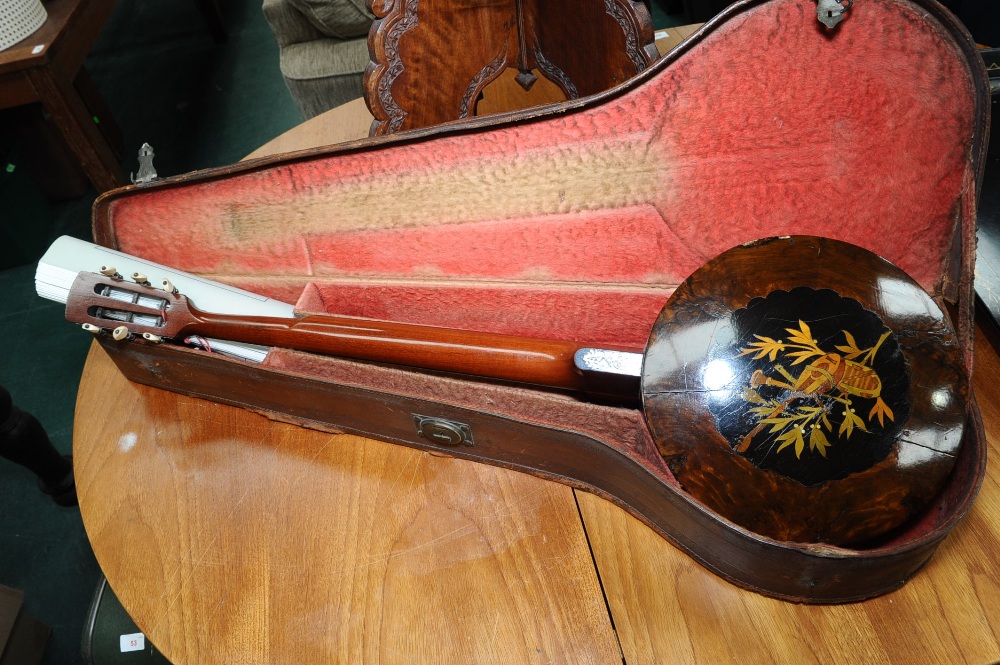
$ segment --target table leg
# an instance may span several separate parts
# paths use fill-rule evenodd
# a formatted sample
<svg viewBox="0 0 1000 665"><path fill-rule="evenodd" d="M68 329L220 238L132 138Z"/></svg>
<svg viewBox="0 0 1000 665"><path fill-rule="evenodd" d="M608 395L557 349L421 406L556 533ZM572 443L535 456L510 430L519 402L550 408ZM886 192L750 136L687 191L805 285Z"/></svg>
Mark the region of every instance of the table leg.
<svg viewBox="0 0 1000 665"><path fill-rule="evenodd" d="M72 153L76 156L91 182L100 193L125 184L126 180L114 151L93 121L92 116L71 81L65 80L43 67L29 71L28 78L37 95L54 120Z"/></svg>
<svg viewBox="0 0 1000 665"><path fill-rule="evenodd" d="M74 87L91 115L99 120L98 128L119 162L124 149L123 132L117 124L113 115L101 96L96 85L91 78L85 66L80 68L73 83Z"/></svg>

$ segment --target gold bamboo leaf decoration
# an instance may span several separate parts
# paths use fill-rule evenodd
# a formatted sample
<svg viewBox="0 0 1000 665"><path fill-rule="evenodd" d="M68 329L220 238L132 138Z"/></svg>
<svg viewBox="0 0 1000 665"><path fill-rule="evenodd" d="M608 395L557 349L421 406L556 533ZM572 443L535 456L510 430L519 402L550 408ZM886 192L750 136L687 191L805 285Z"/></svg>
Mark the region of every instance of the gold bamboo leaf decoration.
<svg viewBox="0 0 1000 665"><path fill-rule="evenodd" d="M751 355L754 360L768 359L773 364L769 372L758 369L753 372L748 386L744 386L743 399L754 405L748 410L756 419L756 426L741 441L736 450L741 453L748 450L754 437L766 428L778 444L777 453L791 447L798 459L807 447L825 458L828 450L836 440L849 440L855 430L867 431L876 417L880 427L894 420L893 411L881 398L882 381L872 365L878 351L892 332L886 330L872 347L861 348L850 331L840 330L845 343L834 346L833 352L822 349L806 321L798 320L798 328L786 328L787 341L754 334L756 340L740 350L739 356ZM874 405L864 418L855 411L855 398L875 399ZM763 385L781 389L780 397L766 397L759 392ZM802 367L797 376L778 362L783 357L791 368Z"/></svg>

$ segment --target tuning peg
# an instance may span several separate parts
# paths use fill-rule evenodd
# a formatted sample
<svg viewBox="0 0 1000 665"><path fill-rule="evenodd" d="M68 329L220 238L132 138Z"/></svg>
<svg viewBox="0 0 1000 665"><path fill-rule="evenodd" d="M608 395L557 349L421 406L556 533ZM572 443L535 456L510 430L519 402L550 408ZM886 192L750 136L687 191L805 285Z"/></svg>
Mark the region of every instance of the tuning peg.
<svg viewBox="0 0 1000 665"><path fill-rule="evenodd" d="M102 265L99 272L105 276L117 279L123 279L123 276L118 272L114 266L106 265Z"/></svg>
<svg viewBox="0 0 1000 665"><path fill-rule="evenodd" d="M162 281L162 286L163 290L169 293L173 294L177 294L178 290L172 283L169 279L165 278Z"/></svg>
<svg viewBox="0 0 1000 665"><path fill-rule="evenodd" d="M141 335L144 339L153 343L159 343L162 341L162 337L151 333L146 332Z"/></svg>
<svg viewBox="0 0 1000 665"><path fill-rule="evenodd" d="M112 332L112 337L117 341L119 341L133 337L126 326L122 325L115 328Z"/></svg>
<svg viewBox="0 0 1000 665"><path fill-rule="evenodd" d="M99 327L89 323L85 323L80 327L84 330L93 334L98 334L103 330Z"/></svg>
<svg viewBox="0 0 1000 665"><path fill-rule="evenodd" d="M150 283L146 275L138 272L134 272L130 277L137 283L144 286L150 286Z"/></svg>

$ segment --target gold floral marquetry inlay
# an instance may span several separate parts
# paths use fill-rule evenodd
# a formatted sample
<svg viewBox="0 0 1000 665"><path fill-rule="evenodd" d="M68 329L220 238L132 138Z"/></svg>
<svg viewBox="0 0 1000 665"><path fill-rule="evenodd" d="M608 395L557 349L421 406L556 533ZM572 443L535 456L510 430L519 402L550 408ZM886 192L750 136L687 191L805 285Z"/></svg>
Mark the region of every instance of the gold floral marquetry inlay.
<svg viewBox="0 0 1000 665"><path fill-rule="evenodd" d="M741 350L740 356L751 355L757 360L767 357L772 364L772 374L759 369L754 371L743 393L744 399L755 405L749 410L757 418L757 426L743 438L736 450L740 453L746 451L757 434L767 427L778 443L777 452L793 446L796 457L801 457L806 446L825 457L831 444L830 437L836 431L835 439L849 439L856 428L865 431L877 420L880 426L894 419L893 411L881 398L882 381L872 364L880 348L892 332L885 330L872 347L860 348L849 331L841 330L844 343L834 347L837 352L828 351L820 347L809 326L801 319L797 328L785 328L789 338L783 340L755 334L757 340ZM867 415L857 413L855 396L875 400ZM763 397L759 391L760 386L771 386L789 391L781 397ZM778 362L779 357L786 359L791 367L805 365L797 376Z"/></svg>

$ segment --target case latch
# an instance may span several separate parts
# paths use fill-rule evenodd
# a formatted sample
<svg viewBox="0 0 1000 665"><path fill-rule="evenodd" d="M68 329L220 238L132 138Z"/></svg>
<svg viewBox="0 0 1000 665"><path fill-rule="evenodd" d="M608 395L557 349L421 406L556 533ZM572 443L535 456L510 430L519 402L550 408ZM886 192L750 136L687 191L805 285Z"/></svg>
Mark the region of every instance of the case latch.
<svg viewBox="0 0 1000 665"><path fill-rule="evenodd" d="M837 0L818 0L816 12L818 20L825 25L828 29L832 29L841 22L845 13L853 4L853 0L847 0L843 1Z"/></svg>
<svg viewBox="0 0 1000 665"><path fill-rule="evenodd" d="M138 173L132 174L130 177L133 184L145 184L159 179L158 175L153 165L154 152L152 147L147 143L143 143L138 153L138 159L140 166Z"/></svg>
<svg viewBox="0 0 1000 665"><path fill-rule="evenodd" d="M451 446L461 445L474 446L471 427L463 423L440 418L416 414L412 414L418 435L436 444Z"/></svg>

